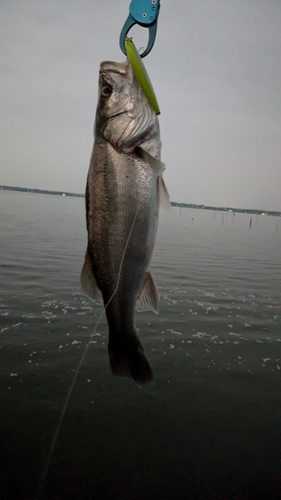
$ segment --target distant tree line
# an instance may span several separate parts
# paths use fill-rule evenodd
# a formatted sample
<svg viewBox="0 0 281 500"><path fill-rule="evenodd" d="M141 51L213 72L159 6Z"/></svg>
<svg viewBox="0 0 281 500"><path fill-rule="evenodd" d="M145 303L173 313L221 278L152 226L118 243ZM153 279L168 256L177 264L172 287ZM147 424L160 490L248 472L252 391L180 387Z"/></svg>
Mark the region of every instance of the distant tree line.
<svg viewBox="0 0 281 500"><path fill-rule="evenodd" d="M262 215L266 215L281 216L281 212L273 211L268 211L256 209L246 209L242 208L226 207L219 207L203 205L182 203L172 202L170 203L174 206L185 208L201 209L205 210L218 211L228 212L239 213L258 214Z"/></svg>
<svg viewBox="0 0 281 500"><path fill-rule="evenodd" d="M248 209L228 207L219 207L203 205L182 203L175 202L171 202L172 206L183 208L201 209L205 210L218 211L238 213L243 213L264 215L281 216L281 212L273 211L269 211L254 209ZM78 197L84 197L84 194L67 192L63 191L53 191L47 190L26 188L10 186L0 186L0 190L5 190L25 192L31 193L46 194L63 196Z"/></svg>
<svg viewBox="0 0 281 500"><path fill-rule="evenodd" d="M40 194L57 195L63 196L78 197L84 197L84 194L65 192L67 191L54 191L38 189L17 187L11 186L0 186L0 189L5 190L16 191L34 193Z"/></svg>

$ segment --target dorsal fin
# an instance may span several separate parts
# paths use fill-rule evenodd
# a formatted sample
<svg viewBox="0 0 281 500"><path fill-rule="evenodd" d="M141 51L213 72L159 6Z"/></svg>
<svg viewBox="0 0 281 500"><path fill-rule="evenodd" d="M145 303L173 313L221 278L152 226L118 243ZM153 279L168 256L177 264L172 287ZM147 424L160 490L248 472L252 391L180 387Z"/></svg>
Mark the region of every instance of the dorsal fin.
<svg viewBox="0 0 281 500"><path fill-rule="evenodd" d="M172 206L171 206L169 193L167 189L166 185L162 176L161 174L158 179L159 192L160 198L160 203L161 207L167 210L171 210Z"/></svg>

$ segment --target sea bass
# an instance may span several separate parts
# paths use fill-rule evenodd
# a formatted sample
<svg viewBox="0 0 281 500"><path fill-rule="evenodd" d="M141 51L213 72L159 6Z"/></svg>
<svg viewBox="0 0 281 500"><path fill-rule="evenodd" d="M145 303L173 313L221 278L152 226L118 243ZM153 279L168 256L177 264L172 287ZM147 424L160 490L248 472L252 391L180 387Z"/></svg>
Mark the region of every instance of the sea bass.
<svg viewBox="0 0 281 500"><path fill-rule="evenodd" d="M159 298L157 287L149 269L157 231L160 197L164 205L169 206L169 196L162 177L164 167L160 160L161 145L158 118L144 95L128 61L120 63L106 61L100 64L99 83L99 94L94 131L95 138L87 180L86 193L86 217L88 236L88 244L81 276L81 285L85 293L96 300L103 299L109 328L109 338L108 347L111 369L114 375L132 377L137 383L142 384L153 380L152 370L144 354L142 345L137 335L134 317L135 308L142 310L148 309L158 312Z"/></svg>

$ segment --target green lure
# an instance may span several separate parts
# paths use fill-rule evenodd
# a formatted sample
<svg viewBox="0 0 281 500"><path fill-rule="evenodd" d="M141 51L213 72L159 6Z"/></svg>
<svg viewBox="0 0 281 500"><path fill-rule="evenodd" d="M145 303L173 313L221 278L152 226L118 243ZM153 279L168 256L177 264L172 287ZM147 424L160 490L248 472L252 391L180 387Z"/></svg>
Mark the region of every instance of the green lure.
<svg viewBox="0 0 281 500"><path fill-rule="evenodd" d="M154 90L146 70L141 58L131 38L127 37L125 39L125 46L128 60L139 83L149 103L154 110L157 115L160 115L160 110Z"/></svg>

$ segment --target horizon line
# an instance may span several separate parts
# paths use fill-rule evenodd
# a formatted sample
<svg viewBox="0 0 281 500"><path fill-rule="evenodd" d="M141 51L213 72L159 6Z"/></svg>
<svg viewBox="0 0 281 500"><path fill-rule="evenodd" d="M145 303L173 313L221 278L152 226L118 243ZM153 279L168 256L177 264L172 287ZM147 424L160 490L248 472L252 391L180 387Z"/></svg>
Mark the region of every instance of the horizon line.
<svg viewBox="0 0 281 500"><path fill-rule="evenodd" d="M171 206L176 206L180 208L190 208L210 210L225 211L231 212L246 213L251 213L265 215L272 215L281 216L281 211L272 210L256 209L237 208L231 207L220 207L202 204L191 203L181 202L177 202L171 201ZM27 188L16 186L12 186L0 185L0 190L8 190L24 192L59 195L61 196L78 197L85 197L85 194L72 192L51 190L34 188Z"/></svg>

